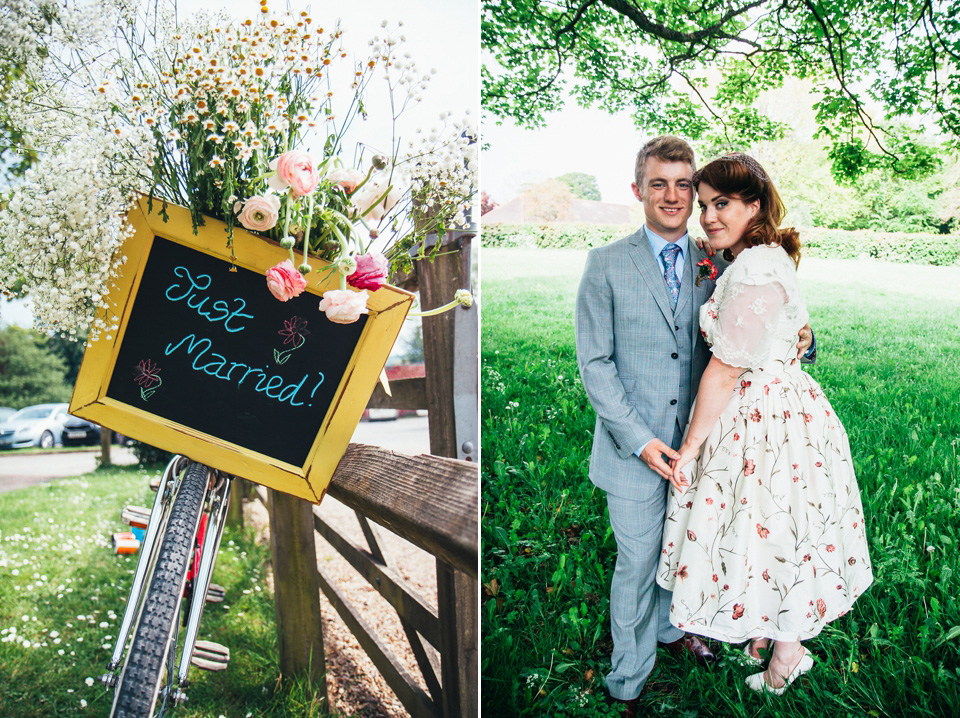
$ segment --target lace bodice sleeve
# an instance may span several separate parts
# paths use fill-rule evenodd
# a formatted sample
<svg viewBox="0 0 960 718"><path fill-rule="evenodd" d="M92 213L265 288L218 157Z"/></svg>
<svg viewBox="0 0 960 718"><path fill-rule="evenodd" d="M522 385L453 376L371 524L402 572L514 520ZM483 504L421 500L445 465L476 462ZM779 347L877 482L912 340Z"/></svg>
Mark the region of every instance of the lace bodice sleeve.
<svg viewBox="0 0 960 718"><path fill-rule="evenodd" d="M771 248L757 248L743 252L722 277L713 296L701 309L701 330L714 355L727 365L748 368L761 366L769 359L776 343L781 316L790 299L790 294L793 284L787 275L787 270L780 261L769 261L772 257L763 251Z"/></svg>

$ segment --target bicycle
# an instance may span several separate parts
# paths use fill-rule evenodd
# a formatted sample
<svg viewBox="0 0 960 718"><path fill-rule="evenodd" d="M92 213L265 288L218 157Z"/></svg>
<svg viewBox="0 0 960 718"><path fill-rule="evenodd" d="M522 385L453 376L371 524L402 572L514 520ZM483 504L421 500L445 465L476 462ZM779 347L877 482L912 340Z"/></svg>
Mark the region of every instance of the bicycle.
<svg viewBox="0 0 960 718"><path fill-rule="evenodd" d="M207 658L222 661L217 644L198 641L199 625L223 531L233 477L179 455L171 460L164 470L150 514L133 582L111 659L101 681L115 691L110 718L140 718L165 716L170 708L187 701L188 671L197 649L208 649ZM185 638L180 646L181 616ZM132 631L133 636L127 651L127 641Z"/></svg>

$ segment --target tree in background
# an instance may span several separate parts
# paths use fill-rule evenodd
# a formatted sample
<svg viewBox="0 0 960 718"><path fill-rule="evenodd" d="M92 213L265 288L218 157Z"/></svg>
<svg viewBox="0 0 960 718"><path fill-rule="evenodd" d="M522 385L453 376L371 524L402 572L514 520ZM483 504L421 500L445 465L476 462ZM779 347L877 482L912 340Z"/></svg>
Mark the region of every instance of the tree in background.
<svg viewBox="0 0 960 718"><path fill-rule="evenodd" d="M801 141L790 136L775 142L759 142L750 147L750 151L771 174L788 210L785 225L851 230L874 230L884 232L930 233L951 233L960 228L960 161L950 159L932 175L921 179L906 180L879 170L870 171L859 178L854 186L838 184L830 171L827 143L823 140ZM705 161L715 155L710 150L697 146L697 157Z"/></svg>
<svg viewBox="0 0 960 718"><path fill-rule="evenodd" d="M592 175L580 172L570 172L555 178L567 185L574 197L586 200L601 201L601 194L596 177Z"/></svg>
<svg viewBox="0 0 960 718"><path fill-rule="evenodd" d="M414 331L410 332L404 340L403 352L398 357L398 364L423 364L425 360L425 354L424 350L422 329L419 324Z"/></svg>
<svg viewBox="0 0 960 718"><path fill-rule="evenodd" d="M18 408L40 403L69 401L71 388L64 380L66 369L64 361L49 350L46 337L34 331L13 326L0 330L0 405Z"/></svg>
<svg viewBox="0 0 960 718"><path fill-rule="evenodd" d="M62 337L58 335L51 336L46 340L47 346L52 353L61 358L66 366L66 371L64 379L66 383L72 386L76 381L86 346L87 331L77 333L75 340Z"/></svg>
<svg viewBox="0 0 960 718"><path fill-rule="evenodd" d="M901 122L910 117L928 118L947 139L947 149L960 146L960 0L885 0L867 3L844 0L678 0L668 3L626 0L484 0L481 43L494 59L482 68L482 102L487 113L530 127L543 126L547 114L562 108L567 93L584 106L598 106L610 112L630 111L640 130L676 134L741 149L757 141L782 139L787 127L755 108L760 91L781 86L788 77L806 78L813 83L818 138L826 139L833 175L847 182L878 168L906 177L925 177L938 167L937 150ZM879 114L867 111L872 102L883 107Z"/></svg>
<svg viewBox="0 0 960 718"><path fill-rule="evenodd" d="M481 191L481 216L487 213L499 205L499 203L495 202L485 191Z"/></svg>
<svg viewBox="0 0 960 718"><path fill-rule="evenodd" d="M538 183L526 186L522 194L524 220L529 221L552 222L566 221L570 219L570 206L574 197L567 184L557 179L550 179Z"/></svg>

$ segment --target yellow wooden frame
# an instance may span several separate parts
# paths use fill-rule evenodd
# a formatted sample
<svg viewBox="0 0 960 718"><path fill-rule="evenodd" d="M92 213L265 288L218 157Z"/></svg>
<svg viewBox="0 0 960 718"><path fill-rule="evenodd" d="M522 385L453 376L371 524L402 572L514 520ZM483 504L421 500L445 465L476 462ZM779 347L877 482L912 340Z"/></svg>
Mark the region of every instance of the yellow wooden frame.
<svg viewBox="0 0 960 718"><path fill-rule="evenodd" d="M370 294L366 324L303 466L289 464L105 396L153 241L158 236L230 262L231 255L226 245L225 224L208 218L195 236L189 210L167 204L168 222L159 217L162 203L155 199L150 213L146 196L141 196L127 217L135 232L120 249L127 258L108 297L109 312L120 317L119 331L109 338L105 335L86 349L70 403L70 413L109 427L125 435L285 493L319 503L361 417L413 301L413 294L388 285ZM289 257L288 251L271 241L237 228L233 236L237 266L261 273ZM311 282L306 291L317 295L339 286L336 272L329 272L324 283ZM313 265L328 266L323 260L314 259Z"/></svg>

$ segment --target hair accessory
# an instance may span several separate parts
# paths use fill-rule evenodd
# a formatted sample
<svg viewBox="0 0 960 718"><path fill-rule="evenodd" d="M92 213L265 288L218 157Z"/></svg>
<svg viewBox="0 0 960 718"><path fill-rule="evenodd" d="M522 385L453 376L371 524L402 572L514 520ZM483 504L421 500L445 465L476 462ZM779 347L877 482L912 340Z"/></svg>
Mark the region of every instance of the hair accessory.
<svg viewBox="0 0 960 718"><path fill-rule="evenodd" d="M761 166L753 157L741 152L733 152L718 158L714 161L736 162L743 165L755 176L762 181L769 181L769 178Z"/></svg>

